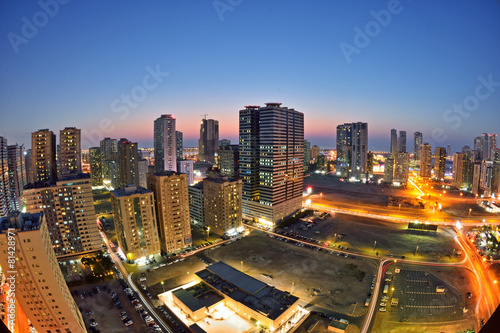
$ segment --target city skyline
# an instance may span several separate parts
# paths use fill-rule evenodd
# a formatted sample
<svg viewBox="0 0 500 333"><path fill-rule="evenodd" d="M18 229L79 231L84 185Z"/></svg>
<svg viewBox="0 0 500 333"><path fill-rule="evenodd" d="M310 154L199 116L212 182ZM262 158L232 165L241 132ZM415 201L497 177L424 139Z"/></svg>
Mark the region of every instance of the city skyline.
<svg viewBox="0 0 500 333"><path fill-rule="evenodd" d="M500 49L494 33L499 30L500 3L493 1L477 4L464 1L452 4L457 10L450 14L446 3L395 1L365 4L323 3L304 5L293 0L285 5L255 1L251 3L243 2L224 11L218 10L210 2L196 6L181 3L133 4L120 4L120 18L110 18L117 3L82 5L69 3L45 10L38 4L2 4L4 16L1 30L5 37L0 45L4 79L0 84L2 116L1 133L9 142L28 145L30 133L42 128L61 128L75 126L82 129L82 148L87 149L105 137L126 137L144 147L153 147L153 120L162 114L172 114L177 120L178 129L184 133L185 146L196 146L202 113L220 121L220 137L237 141L238 110L245 105L280 102L305 112L305 136L312 144L327 148L335 147L335 127L350 120L370 123L369 150L389 150L391 127L411 133L421 131L425 142L441 146L452 145L452 151L456 151L482 133L497 132L500 76L496 64ZM275 28L273 22L294 22ZM253 19L251 28L239 22ZM273 57L274 50L278 50L283 57ZM454 104L464 105L461 114ZM19 123L20 113L27 120Z"/></svg>

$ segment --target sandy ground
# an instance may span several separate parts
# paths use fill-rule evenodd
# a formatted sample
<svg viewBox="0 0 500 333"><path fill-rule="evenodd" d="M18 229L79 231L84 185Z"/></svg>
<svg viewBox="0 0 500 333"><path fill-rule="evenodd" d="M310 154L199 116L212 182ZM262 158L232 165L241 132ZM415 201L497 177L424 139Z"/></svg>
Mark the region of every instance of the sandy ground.
<svg viewBox="0 0 500 333"><path fill-rule="evenodd" d="M407 259L427 259L445 261L458 260L452 256L455 243L452 235L444 228L439 228L437 233L416 232L407 230L407 224L397 224L338 213L324 220L320 220L311 228L306 231L300 229L308 222L299 222L288 227L287 231L292 231L305 236L332 243L336 245L347 246L351 250L366 254L374 255L378 252L380 256L393 254L396 258L405 255ZM417 245L418 250L415 256Z"/></svg>

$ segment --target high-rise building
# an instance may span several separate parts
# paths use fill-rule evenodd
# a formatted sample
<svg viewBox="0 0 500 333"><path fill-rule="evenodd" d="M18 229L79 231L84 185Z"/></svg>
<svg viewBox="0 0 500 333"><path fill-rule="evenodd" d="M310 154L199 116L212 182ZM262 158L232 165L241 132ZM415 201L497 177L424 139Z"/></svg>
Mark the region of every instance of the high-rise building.
<svg viewBox="0 0 500 333"><path fill-rule="evenodd" d="M320 154L320 150L319 146L315 145L314 144L311 148L311 160L317 161L316 160Z"/></svg>
<svg viewBox="0 0 500 333"><path fill-rule="evenodd" d="M176 157L177 161L182 160L183 158L183 133L179 131L176 131Z"/></svg>
<svg viewBox="0 0 500 333"><path fill-rule="evenodd" d="M138 147L137 143L132 142L122 137L118 142L118 159L119 175L118 180L119 188L123 188L129 184L135 184L136 186L139 184L138 155Z"/></svg>
<svg viewBox="0 0 500 333"><path fill-rule="evenodd" d="M239 145L225 145L219 147L218 158L218 167L222 175L225 175L231 178L239 178Z"/></svg>
<svg viewBox="0 0 500 333"><path fill-rule="evenodd" d="M187 176L188 185L190 186L194 184L194 161L192 160L178 160L178 172L183 173L185 173Z"/></svg>
<svg viewBox="0 0 500 333"><path fill-rule="evenodd" d="M189 209L188 188L187 174L170 171L164 171L159 173L148 174L148 188L154 193L155 203L155 210L158 222L158 227L160 239L161 249L163 253L169 253L176 252L192 244Z"/></svg>
<svg viewBox="0 0 500 333"><path fill-rule="evenodd" d="M0 216L6 216L10 211L10 206L9 197L10 197L8 173L7 139L3 137L0 137Z"/></svg>
<svg viewBox="0 0 500 333"><path fill-rule="evenodd" d="M33 168L32 165L32 151L31 149L27 149L25 152L25 156L24 158L26 170L26 176L27 182L25 183L29 184L34 182Z"/></svg>
<svg viewBox="0 0 500 333"><path fill-rule="evenodd" d="M223 146L226 146L231 145L231 141L228 139L222 139L220 140L219 141L218 145L219 147Z"/></svg>
<svg viewBox="0 0 500 333"><path fill-rule="evenodd" d="M205 227L204 199L203 188L203 182L199 182L193 186L189 186L188 190L189 202L189 212L191 224L198 227Z"/></svg>
<svg viewBox="0 0 500 333"><path fill-rule="evenodd" d="M60 156L59 154L60 162L60 173L62 177L64 177L72 175L76 175L82 173L82 163L81 159L82 155L81 148L81 130L74 127L67 127L60 131Z"/></svg>
<svg viewBox="0 0 500 333"><path fill-rule="evenodd" d="M34 182L51 182L57 180L56 151L56 137L54 133L47 129L43 129L36 132L32 133L32 157L33 179Z"/></svg>
<svg viewBox="0 0 500 333"><path fill-rule="evenodd" d="M488 134L487 133L483 133L481 137L481 151L482 159L490 161L494 161L495 157L495 153L497 148L497 135L492 133Z"/></svg>
<svg viewBox="0 0 500 333"><path fill-rule="evenodd" d="M471 181L472 175L471 166L470 155L466 153L455 153L453 156L452 181L453 186L459 189L465 190L469 190L471 186Z"/></svg>
<svg viewBox="0 0 500 333"><path fill-rule="evenodd" d="M102 162L102 164L103 184L113 189L115 189L119 188L119 175L120 171L118 163L116 161L108 160L107 160Z"/></svg>
<svg viewBox="0 0 500 333"><path fill-rule="evenodd" d="M398 146L398 152L402 152L405 153L406 151L406 131L399 131Z"/></svg>
<svg viewBox="0 0 500 333"><path fill-rule="evenodd" d="M176 120L170 113L165 115L162 115L154 121L154 141L155 163L155 172L168 171L177 171L177 149Z"/></svg>
<svg viewBox="0 0 500 333"><path fill-rule="evenodd" d="M281 107L281 103L266 103L266 107L248 106L239 111L239 134L240 176L243 182L243 216L250 219L257 219L266 224L273 225L278 221L292 214L302 207L303 173L304 114L295 110Z"/></svg>
<svg viewBox="0 0 500 333"><path fill-rule="evenodd" d="M77 254L97 251L101 249L101 240L96 222L96 216L93 201L90 175L86 174L80 174L80 175L64 178L58 181L54 184L38 183L28 185L23 192L23 198L26 203L26 211L29 213L35 213L44 212L55 253L59 257L71 256Z"/></svg>
<svg viewBox="0 0 500 333"><path fill-rule="evenodd" d="M500 163L496 161L493 165L492 177L491 184L491 190L492 196L495 195L498 199L498 195L500 194Z"/></svg>
<svg viewBox="0 0 500 333"><path fill-rule="evenodd" d="M474 162L472 168L472 185L471 192L477 196L480 194L480 188L481 176L481 171L482 167L481 166L481 162Z"/></svg>
<svg viewBox="0 0 500 333"><path fill-rule="evenodd" d="M6 277L15 276L15 299L37 332L63 332L86 333L85 324L81 314L67 286L57 260L52 246L49 227L42 214L27 214L19 213L18 215L0 220L0 253L11 253L12 236L16 245L16 251L12 252L16 260L13 268L11 261L11 256L0 255L0 263ZM16 271L17 275L13 275L7 271Z"/></svg>
<svg viewBox="0 0 500 333"><path fill-rule="evenodd" d="M445 174L446 152L446 148L442 147L435 147L434 160L434 178L436 178L440 180L444 179Z"/></svg>
<svg viewBox="0 0 500 333"><path fill-rule="evenodd" d="M361 178L362 175L366 175L367 169L368 137L368 127L367 123L356 122L358 123L347 123L337 126L337 175L344 177L353 177Z"/></svg>
<svg viewBox="0 0 500 333"><path fill-rule="evenodd" d="M420 132L415 132L414 135L414 160L416 161L420 161L421 157L421 147L423 142L422 141L422 133Z"/></svg>
<svg viewBox="0 0 500 333"><path fill-rule="evenodd" d="M374 153L370 151L367 154L367 173L369 177L373 176L373 171Z"/></svg>
<svg viewBox="0 0 500 333"><path fill-rule="evenodd" d="M395 158L394 158L391 153L386 159L385 161L384 170L384 182L392 184L394 179L394 168Z"/></svg>
<svg viewBox="0 0 500 333"><path fill-rule="evenodd" d="M305 172L309 171L311 158L311 146L309 141L308 140L304 140L304 170Z"/></svg>
<svg viewBox="0 0 500 333"><path fill-rule="evenodd" d="M16 144L7 147L8 180L8 190L9 194L8 199L10 206L10 212L21 211L23 206L22 201L22 195L24 187L27 183L25 163L24 154L24 145L19 146Z"/></svg>
<svg viewBox="0 0 500 333"><path fill-rule="evenodd" d="M199 151L198 158L199 161L202 161L214 163L216 154L218 149L219 133L219 121L212 119L202 119L200 127Z"/></svg>
<svg viewBox="0 0 500 333"><path fill-rule="evenodd" d="M391 129L391 135L390 148L390 152L393 157L394 157L398 150L398 143L397 130L395 129Z"/></svg>
<svg viewBox="0 0 500 333"><path fill-rule="evenodd" d="M409 170L409 153L403 152L397 152L395 158L395 162L393 183L398 183L401 185L405 186L408 180Z"/></svg>
<svg viewBox="0 0 500 333"><path fill-rule="evenodd" d="M428 143L424 143L421 147L421 153L420 172L420 176L423 178L431 178L432 176L432 152L431 147Z"/></svg>
<svg viewBox="0 0 500 333"><path fill-rule="evenodd" d="M118 140L107 137L100 141L100 145L101 159L102 162L107 161L116 161L117 159L117 153L118 149L117 145L117 141Z"/></svg>
<svg viewBox="0 0 500 333"><path fill-rule="evenodd" d="M102 169L101 156L101 152L100 147L91 147L90 149L89 147L90 163L90 170L92 182L92 186L102 186L103 184Z"/></svg>
<svg viewBox="0 0 500 333"><path fill-rule="evenodd" d="M235 180L225 176L219 176L217 177L208 177L203 180L204 206L205 218L205 224L212 231L219 235L230 234L234 232L242 226L242 179Z"/></svg>
<svg viewBox="0 0 500 333"><path fill-rule="evenodd" d="M138 186L142 187L147 188L147 179L148 167L149 165L148 160L144 159L140 159L138 162Z"/></svg>
<svg viewBox="0 0 500 333"><path fill-rule="evenodd" d="M493 170L493 161L483 160L481 163L481 172L479 185L480 193L481 194L485 197L490 197L492 192L491 191L492 182Z"/></svg>
<svg viewBox="0 0 500 333"><path fill-rule="evenodd" d="M160 241L158 231L158 223L154 206L154 199L153 194L150 190L132 185L128 185L123 188L111 192L111 201L114 220L118 243L120 248L126 256L128 260L132 262L142 258L148 258L160 253Z"/></svg>
<svg viewBox="0 0 500 333"><path fill-rule="evenodd" d="M446 150L447 156L447 157L451 157L452 156L451 153L451 146L449 143L447 146L447 152Z"/></svg>

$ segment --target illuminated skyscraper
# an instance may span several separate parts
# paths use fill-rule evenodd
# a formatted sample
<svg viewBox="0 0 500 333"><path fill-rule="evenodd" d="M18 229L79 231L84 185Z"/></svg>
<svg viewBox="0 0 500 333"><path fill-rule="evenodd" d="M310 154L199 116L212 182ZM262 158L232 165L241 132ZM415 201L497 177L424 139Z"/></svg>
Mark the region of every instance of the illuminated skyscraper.
<svg viewBox="0 0 500 333"><path fill-rule="evenodd" d="M78 175L76 174L82 173L81 148L81 130L74 127L67 127L60 131L60 156L59 154L60 162L60 172L62 177L73 175Z"/></svg>
<svg viewBox="0 0 500 333"><path fill-rule="evenodd" d="M0 216L6 216L10 211L10 204L9 199L10 195L9 190L8 169L7 146L7 139L3 137L0 137Z"/></svg>
<svg viewBox="0 0 500 333"><path fill-rule="evenodd" d="M219 135L219 121L212 119L202 119L200 127L199 151L198 158L199 161L202 161L214 163L216 154L218 149Z"/></svg>
<svg viewBox="0 0 500 333"><path fill-rule="evenodd" d="M414 135L414 156L413 156L415 161L420 161L421 157L422 136L422 133L420 132L415 132Z"/></svg>
<svg viewBox="0 0 500 333"><path fill-rule="evenodd" d="M57 180L56 151L56 137L54 133L47 129L43 129L36 132L32 133L32 157L33 179L34 182L51 182Z"/></svg>
<svg viewBox="0 0 500 333"><path fill-rule="evenodd" d="M164 171L159 173L148 174L148 189L153 192L155 201L154 205L157 218L161 249L164 254L178 251L192 244L189 208L188 189L188 185L187 174L169 171Z"/></svg>
<svg viewBox="0 0 500 333"><path fill-rule="evenodd" d="M183 158L183 133L179 131L176 131L176 157L177 161L182 160Z"/></svg>
<svg viewBox="0 0 500 333"><path fill-rule="evenodd" d="M218 156L218 167L222 175L225 175L231 178L239 178L239 145L225 145L219 147Z"/></svg>
<svg viewBox="0 0 500 333"><path fill-rule="evenodd" d="M13 212L22 210L22 195L24 187L27 185L27 180L24 154L25 150L23 145L19 146L16 144L7 147L8 175L8 190L9 194L8 198L10 206L10 211Z"/></svg>
<svg viewBox="0 0 500 333"><path fill-rule="evenodd" d="M398 183L401 185L406 185L407 181L408 181L409 169L409 153L403 152L400 152L396 153L394 172L394 177L393 181L394 183Z"/></svg>
<svg viewBox="0 0 500 333"><path fill-rule="evenodd" d="M93 252L101 249L101 240L96 222L96 216L93 201L91 184L91 180L89 174L80 174L77 176L73 176L61 179L54 184L38 183L28 185L23 192L23 198L26 202L26 211L29 213L37 213L44 212L55 253L59 257L71 256L77 254Z"/></svg>
<svg viewBox="0 0 500 333"><path fill-rule="evenodd" d="M308 140L304 140L304 171L306 172L308 171L310 167L311 155L311 146L309 141Z"/></svg>
<svg viewBox="0 0 500 333"><path fill-rule="evenodd" d="M176 120L170 113L165 115L162 115L154 121L154 140L155 172L170 171L177 171L177 157L178 153L177 148ZM178 137L182 140L182 136Z"/></svg>
<svg viewBox="0 0 500 333"><path fill-rule="evenodd" d="M178 172L186 174L188 183L189 186L194 184L194 161L192 160L178 160Z"/></svg>
<svg viewBox="0 0 500 333"><path fill-rule="evenodd" d="M295 212L302 207L303 175L304 114L293 109L282 107L280 103L266 103L266 107L248 106L239 111L239 134L240 176L243 182L243 217L259 220L264 223L271 225Z"/></svg>
<svg viewBox="0 0 500 333"><path fill-rule="evenodd" d="M399 131L398 148L398 152L406 153L406 131Z"/></svg>
<svg viewBox="0 0 500 333"><path fill-rule="evenodd" d="M398 150L398 143L397 130L395 129L391 129L391 140L390 144L391 144L390 148L390 152L393 158L395 155Z"/></svg>
<svg viewBox="0 0 500 333"><path fill-rule="evenodd" d="M431 178L432 176L432 154L431 147L428 143L424 143L421 147L421 153L420 172L420 176L423 178Z"/></svg>
<svg viewBox="0 0 500 333"><path fill-rule="evenodd" d="M435 147L434 160L434 178L436 178L439 180L444 179L445 174L446 152L446 148L442 147Z"/></svg>
<svg viewBox="0 0 500 333"><path fill-rule="evenodd" d="M11 289L15 294L15 300L19 304L37 332L61 332L86 333L85 324L77 305L74 300L65 281L52 246L49 227L44 218L43 214L20 214L16 216L0 220L0 264L7 278L12 275L6 271L16 271L15 280L15 289ZM16 246L15 257L15 265L12 269L9 256L3 254L11 251L11 241L10 237L14 237ZM14 229L8 233L8 228Z"/></svg>
<svg viewBox="0 0 500 333"><path fill-rule="evenodd" d="M452 182L453 186L459 189L468 190L471 188L472 172L472 167L470 159L470 154L466 153L455 153L453 156Z"/></svg>
<svg viewBox="0 0 500 333"><path fill-rule="evenodd" d="M384 172L384 182L391 184L392 184L394 177L394 162L395 160L393 156L392 158L392 154L388 156L385 161Z"/></svg>
<svg viewBox="0 0 500 333"><path fill-rule="evenodd" d="M344 177L353 177L360 178L366 176L367 170L368 137L368 127L367 123L356 122L358 123L347 123L337 126L337 175Z"/></svg>
<svg viewBox="0 0 500 333"><path fill-rule="evenodd" d="M147 258L153 255L160 253L160 242L158 232L158 222L155 214L153 193L149 190L133 185L129 185L111 192L111 201L115 227L119 246L129 260L134 261L143 257Z"/></svg>
<svg viewBox="0 0 500 333"><path fill-rule="evenodd" d="M102 186L103 184L102 172L101 153L100 147L91 147L90 149L89 147L90 163L90 169L92 182L92 186Z"/></svg>
<svg viewBox="0 0 500 333"><path fill-rule="evenodd" d="M124 138L123 138L118 141L118 161L119 173L118 182L119 188L124 188L126 185L131 184L139 185L138 147L137 143L132 142Z"/></svg>

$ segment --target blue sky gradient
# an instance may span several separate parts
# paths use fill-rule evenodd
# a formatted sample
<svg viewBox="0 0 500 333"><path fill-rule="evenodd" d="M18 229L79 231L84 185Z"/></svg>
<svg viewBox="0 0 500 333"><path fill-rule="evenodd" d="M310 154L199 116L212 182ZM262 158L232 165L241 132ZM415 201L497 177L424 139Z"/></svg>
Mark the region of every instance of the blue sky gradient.
<svg viewBox="0 0 500 333"><path fill-rule="evenodd" d="M0 134L10 141L30 145L30 133L41 128L49 128L57 133L67 125L84 129L83 147L94 146L103 136L139 141L141 147L152 147L154 119L161 114L173 114L177 119L177 129L184 132L186 146L197 146L199 122L203 114L220 121L220 138L229 138L236 143L238 135L238 110L245 105L277 102L305 113L305 137L322 147L335 147L335 127L343 122L363 121L369 123L369 149L388 150L390 129L406 130L410 148L414 131L424 132L424 140L440 146L452 145L454 152L484 132L500 133L500 0L471 1L462 0L342 1L321 0L313 1L226 0L214 1L63 1L24 2L8 0L0 2L0 111ZM388 13L391 19L382 25L376 21L371 11ZM468 111L461 114L447 110L465 101L471 104ZM358 28L371 39L364 45L354 43ZM359 51L346 58L340 46L348 44ZM44 13L40 2L58 10L52 17ZM34 25L38 31L26 37L26 21ZM147 76L156 69L163 73L159 81ZM125 96L134 93L137 98L127 105ZM478 85L482 97L474 99Z"/></svg>

